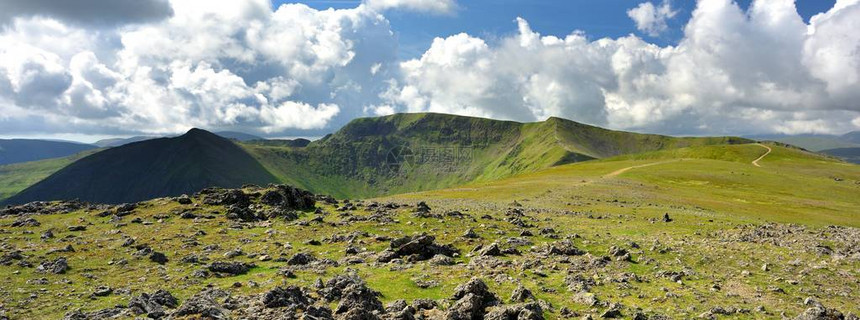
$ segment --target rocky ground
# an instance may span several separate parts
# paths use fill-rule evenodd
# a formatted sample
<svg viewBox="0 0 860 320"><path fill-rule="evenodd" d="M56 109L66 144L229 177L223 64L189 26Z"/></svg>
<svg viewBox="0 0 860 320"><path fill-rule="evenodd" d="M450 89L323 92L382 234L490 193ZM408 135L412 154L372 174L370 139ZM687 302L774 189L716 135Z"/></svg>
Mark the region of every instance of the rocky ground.
<svg viewBox="0 0 860 320"><path fill-rule="evenodd" d="M103 319L126 318L180 319L520 319L613 318L636 319L735 318L856 319L860 308L860 229L832 226L822 228L770 223L745 223L711 218L704 209L675 208L621 199L573 199L584 204L601 202L630 214L601 213L595 210L572 211L523 200L504 204L459 200L373 202L338 200L285 186L249 187L238 190L208 189L194 195L112 206L74 202L34 203L0 210L0 319Z"/></svg>

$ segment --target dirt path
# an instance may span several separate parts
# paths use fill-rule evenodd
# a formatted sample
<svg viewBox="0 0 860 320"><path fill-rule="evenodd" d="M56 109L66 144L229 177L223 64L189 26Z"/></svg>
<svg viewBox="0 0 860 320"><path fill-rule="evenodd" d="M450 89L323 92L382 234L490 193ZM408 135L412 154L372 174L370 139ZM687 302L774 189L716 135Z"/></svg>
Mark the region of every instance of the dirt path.
<svg viewBox="0 0 860 320"><path fill-rule="evenodd" d="M634 169L646 167L663 164L680 161L683 161L680 159L676 159L678 160L673 160L663 161L633 166L620 169L619 169L608 174L603 176L603 178L610 178L615 177L628 171Z"/></svg>
<svg viewBox="0 0 860 320"><path fill-rule="evenodd" d="M758 158L753 161L752 160L752 164L758 167L761 167L758 162L761 160L770 153L771 153L772 149L769 147L760 143L758 143L756 144L766 149L768 150Z"/></svg>

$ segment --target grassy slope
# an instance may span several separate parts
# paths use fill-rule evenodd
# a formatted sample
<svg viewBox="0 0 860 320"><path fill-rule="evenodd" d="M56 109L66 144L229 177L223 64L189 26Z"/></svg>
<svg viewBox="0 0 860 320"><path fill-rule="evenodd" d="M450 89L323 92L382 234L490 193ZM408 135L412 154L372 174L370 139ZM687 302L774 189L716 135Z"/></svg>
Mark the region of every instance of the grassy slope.
<svg viewBox="0 0 860 320"><path fill-rule="evenodd" d="M330 268L323 273L297 272L297 279L286 279L276 274L283 263L240 257L236 260L254 262L259 266L247 275L196 281L190 274L201 267L177 262L184 254L200 254L202 245L219 244L221 248L207 256L223 261L222 252L240 247L245 253L290 254L304 251L332 259L342 259L346 243L306 246L306 240L359 231L390 236L426 232L436 235L439 243L453 243L465 253L479 243L485 244L517 236L520 230L505 222L504 212L513 200L538 211L528 211L540 228L553 227L563 236L578 234L577 246L597 256L605 255L610 246L625 246L634 240L644 249L632 249L637 263L612 263L605 269L582 271L582 275L602 283L591 290L599 299L679 318L692 318L714 306L752 308L762 304L770 313L735 314L730 318L746 319L779 317L781 311L792 317L806 308L801 301L811 295L828 306L847 312L858 312L855 297L860 289L851 271L860 266L856 260L827 258L802 250L768 244L722 241L723 237L743 224L773 221L819 226L832 224L859 226L860 167L778 146L755 167L750 162L766 151L759 145L695 147L565 165L492 182L483 182L451 189L399 195L381 199L411 203L426 199L437 213L458 209L477 218L486 213L499 219L420 219L403 210L396 215L397 224L382 224L372 221L341 224L314 224L303 226L278 220L248 228L229 228L233 224L218 214L216 219L182 220L170 213L182 206L168 200L151 200L132 216L155 222L151 225L131 224L120 229L89 212L36 217L42 224L36 231L54 228L58 239L41 242L38 232L30 234L16 230L3 236L29 255L56 257L46 251L72 243L78 251L66 255L73 269L66 275L46 275L13 266L0 266L2 286L0 300L20 318L53 319L76 307L94 310L128 302L129 295L118 294L96 299L86 298L93 287L104 284L130 289L134 295L164 287L170 281L169 290L183 301L208 284L239 294L259 293L285 283L309 286L318 278L327 279L349 268L357 271L387 302L400 298L447 299L455 287L475 275L487 279L491 289L506 301L516 284L489 280L500 274L515 279L556 307L599 316L603 309L575 303L563 280L572 264L550 261L527 270L486 270L415 263L392 273L390 265L360 264ZM123 236L133 237L167 254L171 260L164 268L130 254L135 250L119 246ZM681 284L654 276L658 270L679 270L687 268L696 271ZM609 279L622 272L636 274L646 282L616 283ZM387 242L364 238L360 247L374 252L386 248ZM197 247L186 247L188 235L204 230ZM483 236L475 241L459 237L469 227ZM88 224L85 234L65 231L67 225ZM416 286L418 280L437 280L439 285L425 290ZM26 279L46 277L51 285L29 284ZM530 238L536 245L556 241L539 235ZM674 223L653 223L665 213L672 215ZM107 260L128 259L128 265L107 265ZM232 283L250 281L260 285L235 288ZM658 254L651 246L672 248L668 253ZM324 216L327 222L340 221L337 213ZM511 256L502 259L521 263L525 257ZM772 265L768 273L758 270L763 263ZM723 286L718 292L711 289L714 282ZM466 264L471 258L463 256L456 260ZM15 218L0 218L4 226ZM775 285L786 293L769 291ZM551 319L558 318L558 312L546 314ZM798 280L798 285L786 284L786 280ZM792 259L801 262L797 267L789 264ZM292 249L283 249L282 243L292 244ZM38 298L28 298L31 292L38 292ZM199 210L224 210L203 206ZM331 205L322 208L333 213Z"/></svg>
<svg viewBox="0 0 860 320"><path fill-rule="evenodd" d="M753 143L744 145L695 147L619 157L597 161L560 166L534 173L487 183L473 184L451 189L410 194L397 197L452 199L482 199L502 203L511 199L527 199L544 195L547 190L577 193L581 196L615 194L625 197L646 199L657 202L708 208L728 218L746 221L771 221L817 225L836 224L860 227L860 200L856 196L860 190L860 166L837 161L799 150L770 145L774 151L759 162L762 167L754 167L751 162L767 150ZM610 173L633 167L617 176L607 177ZM552 205L567 209L563 203L550 201Z"/></svg>
<svg viewBox="0 0 860 320"><path fill-rule="evenodd" d="M78 199L85 201L104 203L134 202L155 197L192 193L211 186L238 187L245 183L266 184L277 180L241 148L225 138L200 130L192 130L185 135L173 138L161 138L134 143L108 149L83 158L67 166L61 170L4 201L10 203L23 203L39 200Z"/></svg>
<svg viewBox="0 0 860 320"><path fill-rule="evenodd" d="M523 123L437 114L424 113L420 114L401 114L385 117L356 119L336 133L302 148L293 146L292 142L253 142L239 144L279 181L340 197L366 197L456 186L464 183L490 181L518 174L532 172L556 165L633 153L694 145L733 143L744 141L736 138L678 138L608 130L557 118L535 123ZM39 171L40 165L14 166L15 172L0 172L0 178L18 176L44 178L28 171ZM3 191L6 198L41 179L29 178L7 186ZM169 173L172 177L195 171L196 167L181 163L179 168L154 168ZM165 177L180 184L187 179ZM127 166L120 166L113 171L121 173ZM178 187L162 186L160 188L174 190ZM243 170L234 166L225 170ZM85 180L73 177L72 181Z"/></svg>
<svg viewBox="0 0 860 320"><path fill-rule="evenodd" d="M70 156L66 157L21 163L0 166L0 200L3 200L34 184L74 162L82 158L99 151L97 150L89 150Z"/></svg>
<svg viewBox="0 0 860 320"><path fill-rule="evenodd" d="M356 119L335 134L313 142L305 148L275 147L256 144L244 144L245 148L281 181L341 197L364 197L449 187L471 182L490 181L518 174L533 172L557 165L619 155L687 146L747 142L738 138L678 138L608 130L557 118L551 118L545 122L525 123L427 113L415 114L399 114L385 117ZM452 158L434 157L439 154L447 154Z"/></svg>

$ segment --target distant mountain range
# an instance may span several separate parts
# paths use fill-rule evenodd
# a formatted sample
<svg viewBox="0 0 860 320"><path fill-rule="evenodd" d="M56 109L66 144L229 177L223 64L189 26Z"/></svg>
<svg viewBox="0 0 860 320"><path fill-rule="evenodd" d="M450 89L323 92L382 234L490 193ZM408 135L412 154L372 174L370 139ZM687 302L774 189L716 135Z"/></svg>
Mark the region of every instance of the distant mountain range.
<svg viewBox="0 0 860 320"><path fill-rule="evenodd" d="M524 123L429 113L355 119L337 132L315 141L301 140L229 140L202 130L192 130L180 137L152 139L110 148L79 160L10 198L5 203L21 203L36 200L77 199L106 203L128 202L192 192L209 186L234 187L248 183L265 184L272 182L287 183L317 192L348 198L433 189L496 179L567 163L645 152L694 146L748 143L752 140L733 137L708 137L682 138L607 130L558 118L532 123Z"/></svg>
<svg viewBox="0 0 860 320"><path fill-rule="evenodd" d="M841 158L846 161L856 163L860 163L860 137L860 131L856 131L841 135L824 135L818 134L814 135L810 134L802 135L769 135L749 136L758 140L770 140L789 144L803 148L808 150L822 153Z"/></svg>
<svg viewBox="0 0 860 320"><path fill-rule="evenodd" d="M136 142L154 139L160 137L154 136L134 136L136 137L124 138L114 138L99 140L92 144L102 148L111 147L115 147L120 146L131 143Z"/></svg>
<svg viewBox="0 0 860 320"><path fill-rule="evenodd" d="M192 193L211 186L238 187L245 183L265 184L278 181L251 156L244 149L227 139L200 129L193 129L180 137L151 139L108 149L86 157L75 162L8 199L5 203L23 203L39 200L76 199L96 202L111 203L132 202L149 198Z"/></svg>
<svg viewBox="0 0 860 320"><path fill-rule="evenodd" d="M17 163L69 156L81 152L97 148L93 145L69 142L42 140L20 139L12 139L10 140L0 140L0 165Z"/></svg>
<svg viewBox="0 0 860 320"><path fill-rule="evenodd" d="M160 138L159 136L135 136L128 138L115 138L99 140L93 144L99 147L114 147L136 142ZM246 133L231 131L222 131L213 133L215 134L228 139L243 141L265 140L264 138Z"/></svg>

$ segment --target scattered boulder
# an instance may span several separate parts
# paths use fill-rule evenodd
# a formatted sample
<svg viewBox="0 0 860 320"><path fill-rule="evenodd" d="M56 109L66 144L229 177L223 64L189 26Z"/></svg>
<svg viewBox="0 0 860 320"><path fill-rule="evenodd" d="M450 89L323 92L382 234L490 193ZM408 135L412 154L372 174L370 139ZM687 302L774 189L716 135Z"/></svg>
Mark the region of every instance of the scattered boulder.
<svg viewBox="0 0 860 320"><path fill-rule="evenodd" d="M335 310L335 314L367 314L375 311L380 312L385 312L381 301L377 298L381 295L379 293L369 288L362 282L353 283L346 287L342 292L341 298L340 302ZM346 319L354 319L350 316L345 316Z"/></svg>
<svg viewBox="0 0 860 320"><path fill-rule="evenodd" d="M464 238L471 239L476 239L481 237L471 228L469 228L463 235L462 237Z"/></svg>
<svg viewBox="0 0 860 320"><path fill-rule="evenodd" d="M449 309L446 315L446 319L453 320L475 320L484 319L484 316L486 308L494 306L500 303L499 299L493 294L482 280L477 278L472 278L470 281L457 287L451 299L456 301Z"/></svg>
<svg viewBox="0 0 860 320"><path fill-rule="evenodd" d="M48 261L42 262L39 266L35 267L37 272L58 274L62 274L66 272L69 268L67 261L65 257L61 257L52 261Z"/></svg>
<svg viewBox="0 0 860 320"><path fill-rule="evenodd" d="M36 227L41 225L41 223L35 219L31 217L22 217L12 223L10 227Z"/></svg>
<svg viewBox="0 0 860 320"><path fill-rule="evenodd" d="M246 273L252 268L256 265L239 262L226 262L218 261L210 264L207 268L211 272L219 274L236 275L240 275Z"/></svg>
<svg viewBox="0 0 860 320"><path fill-rule="evenodd" d="M179 204L186 205L192 204L192 200L191 199L188 195L184 194L176 198L176 200Z"/></svg>
<svg viewBox="0 0 860 320"><path fill-rule="evenodd" d="M510 300L514 302L524 302L530 299L535 299L535 297L531 291L521 285L520 285L513 291Z"/></svg>
<svg viewBox="0 0 860 320"><path fill-rule="evenodd" d="M579 249L569 240L562 240L549 245L545 251L549 255L553 255L576 256L585 254L585 252Z"/></svg>
<svg viewBox="0 0 860 320"><path fill-rule="evenodd" d="M277 185L274 190L268 191L261 196L260 202L267 205L284 209L303 210L310 210L316 207L316 199L315 195L307 191L290 186L282 185Z"/></svg>
<svg viewBox="0 0 860 320"><path fill-rule="evenodd" d="M306 265L316 260L316 259L313 255L309 253L302 252L294 255L290 258L287 260L287 264L290 265Z"/></svg>
<svg viewBox="0 0 860 320"><path fill-rule="evenodd" d="M199 319L211 319L215 320L230 319L229 311L220 304L217 300L217 296L223 296L224 294L219 290L207 289L196 294L184 302L171 316L178 317L197 315Z"/></svg>
<svg viewBox="0 0 860 320"><path fill-rule="evenodd" d="M419 261L429 260L436 255L443 255L452 257L459 251L451 245L440 245L435 243L435 237L423 233L422 235L408 236L392 240L390 244L390 251L384 252L379 257L379 262L388 262L396 258L405 257L409 256Z"/></svg>
<svg viewBox="0 0 860 320"><path fill-rule="evenodd" d="M839 320L846 319L844 315L840 311L833 309L827 308L821 304L816 301L809 299L808 298L805 304L811 305L813 306L807 309L796 317L795 320Z"/></svg>
<svg viewBox="0 0 860 320"><path fill-rule="evenodd" d="M448 256L438 254L433 256L428 262L432 265L443 266L447 266L454 265L455 263L454 259Z"/></svg>
<svg viewBox="0 0 860 320"><path fill-rule="evenodd" d="M54 238L55 236L52 230L48 229L50 230L47 230L40 235L40 239L45 240Z"/></svg>
<svg viewBox="0 0 860 320"><path fill-rule="evenodd" d="M489 311L483 318L485 320L543 320L543 310L539 304L535 302L527 303L504 306L500 306L492 308Z"/></svg>
<svg viewBox="0 0 860 320"><path fill-rule="evenodd" d="M301 288L294 286L290 286L285 288L277 287L265 293L262 298L263 304L268 308L279 308L286 307L293 310L306 307L309 303L309 299L301 289Z"/></svg>
<svg viewBox="0 0 860 320"><path fill-rule="evenodd" d="M160 252L152 251L149 255L149 259L153 262L163 265L169 261L166 255Z"/></svg>
<svg viewBox="0 0 860 320"><path fill-rule="evenodd" d="M99 286L97 287L96 287L93 293L93 296L102 297L110 295L113 291L112 287L106 286Z"/></svg>
<svg viewBox="0 0 860 320"><path fill-rule="evenodd" d="M503 256L502 251L499 247L498 243L494 243L482 248L478 251L478 254L482 256Z"/></svg>
<svg viewBox="0 0 860 320"><path fill-rule="evenodd" d="M165 308L176 308L178 305L178 300L169 292L165 290L159 290L151 294L144 293L139 296L132 298L129 302L128 307L134 314L141 315L145 315L150 318L157 319L164 317L166 315Z"/></svg>

